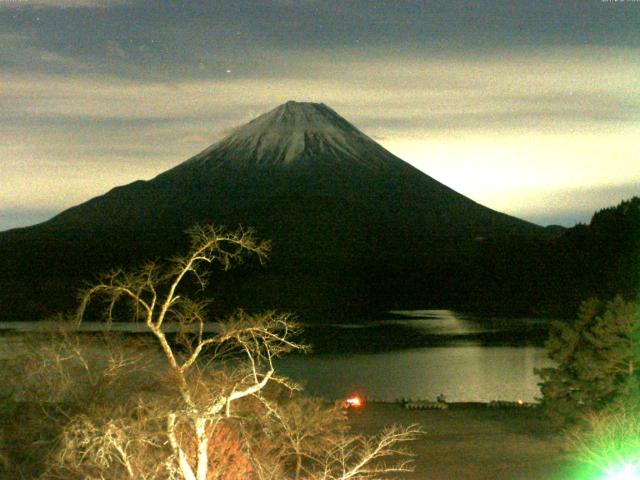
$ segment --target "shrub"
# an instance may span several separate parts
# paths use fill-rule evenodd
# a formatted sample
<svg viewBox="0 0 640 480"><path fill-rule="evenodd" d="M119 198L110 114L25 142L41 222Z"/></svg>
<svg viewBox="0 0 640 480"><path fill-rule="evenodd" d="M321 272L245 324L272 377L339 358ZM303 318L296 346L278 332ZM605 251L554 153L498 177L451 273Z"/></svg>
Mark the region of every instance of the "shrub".
<svg viewBox="0 0 640 480"><path fill-rule="evenodd" d="M606 304L596 299L587 300L581 305L577 319L571 324L557 322L553 324L546 347L549 358L556 363L555 367L536 370L542 379L541 383L542 403L555 425L570 425L589 412L598 412L618 399L628 397L638 390L638 330L640 326L637 305L617 297Z"/></svg>

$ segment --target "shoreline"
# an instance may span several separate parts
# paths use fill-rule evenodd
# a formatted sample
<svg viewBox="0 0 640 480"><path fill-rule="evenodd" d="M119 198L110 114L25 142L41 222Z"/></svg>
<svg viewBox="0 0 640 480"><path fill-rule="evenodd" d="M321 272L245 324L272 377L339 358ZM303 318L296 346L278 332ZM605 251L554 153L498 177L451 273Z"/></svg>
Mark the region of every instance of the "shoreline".
<svg viewBox="0 0 640 480"><path fill-rule="evenodd" d="M552 430L541 409L537 408L488 408L475 403L456 404L456 408L444 409L407 409L396 403L368 402L359 410L349 409L348 420L353 432L365 435L375 435L386 426L394 424L408 425L418 423L426 433L408 446L414 454L415 472L399 475L397 479L420 480L565 480L572 477L573 468L564 448L562 435Z"/></svg>

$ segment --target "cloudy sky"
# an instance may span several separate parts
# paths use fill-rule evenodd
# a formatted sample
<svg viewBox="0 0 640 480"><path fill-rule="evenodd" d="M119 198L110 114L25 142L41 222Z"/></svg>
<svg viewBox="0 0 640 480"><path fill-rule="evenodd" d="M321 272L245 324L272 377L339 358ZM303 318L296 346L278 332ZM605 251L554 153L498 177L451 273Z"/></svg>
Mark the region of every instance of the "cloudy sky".
<svg viewBox="0 0 640 480"><path fill-rule="evenodd" d="M0 0L0 230L36 223L118 185L152 177L200 151L240 124L288 100L323 101L401 158L479 203L542 224L559 223L568 226L589 220L593 211L640 193L640 0L324 0L189 0Z"/></svg>

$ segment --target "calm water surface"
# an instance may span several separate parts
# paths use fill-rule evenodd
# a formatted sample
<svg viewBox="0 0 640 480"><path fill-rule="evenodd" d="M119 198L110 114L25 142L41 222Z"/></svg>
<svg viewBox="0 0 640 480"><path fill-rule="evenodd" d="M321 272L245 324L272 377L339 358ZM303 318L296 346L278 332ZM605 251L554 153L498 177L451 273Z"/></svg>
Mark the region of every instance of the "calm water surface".
<svg viewBox="0 0 640 480"><path fill-rule="evenodd" d="M320 339L320 349L315 354L290 356L279 362L279 372L304 383L308 392L329 399L344 398L355 391L371 399L391 401L401 398L432 399L443 393L449 401L534 400L539 396L538 377L534 374L533 369L551 365L545 354L542 344L546 335L547 321L536 319L491 319L466 316L445 310L425 310L419 311L396 312L396 318L383 320L365 325L334 325L328 328L317 329L312 336ZM365 350L359 353L335 352L328 353L321 350L336 350L335 345L339 342L338 350L356 349ZM329 337L329 341L322 341L323 336Z"/></svg>
<svg viewBox="0 0 640 480"><path fill-rule="evenodd" d="M304 384L308 393L332 400L344 398L353 393L359 393L370 399L389 401L405 398L434 400L439 394L444 394L448 401L534 400L539 396L538 377L533 373L533 369L551 365L542 346L546 333L548 322L540 319L508 319L476 317L445 310L394 311L389 317L360 324L337 324L320 327L307 327L305 340L314 345L314 353L305 355L291 355L279 361L277 366L279 373L290 377ZM19 338L0 338L0 359L19 346ZM41 328L42 324L0 323L0 328L24 331ZM144 328L140 325L114 324L114 330L131 331ZM100 329L98 324L85 324L82 328L89 331Z"/></svg>

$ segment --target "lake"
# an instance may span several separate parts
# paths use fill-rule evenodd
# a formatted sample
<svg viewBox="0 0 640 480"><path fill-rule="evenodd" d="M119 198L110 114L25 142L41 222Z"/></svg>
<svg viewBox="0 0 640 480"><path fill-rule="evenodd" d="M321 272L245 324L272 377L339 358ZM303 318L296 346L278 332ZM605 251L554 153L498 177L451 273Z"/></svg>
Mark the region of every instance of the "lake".
<svg viewBox="0 0 640 480"><path fill-rule="evenodd" d="M289 356L278 363L279 372L304 384L307 392L333 401L357 392L371 400L392 401L402 398L433 400L442 393L448 401L461 401L521 400L530 402L539 396L538 378L533 369L550 366L543 347L549 322L538 319L505 319L476 317L445 310L393 311L393 316L372 323L309 328L310 342L316 346L314 354Z"/></svg>
<svg viewBox="0 0 640 480"><path fill-rule="evenodd" d="M279 373L290 377L305 385L306 392L331 400L346 398L350 394L357 393L370 400L391 401L403 398L433 400L442 393L448 401L469 401L514 400L533 401L539 396L538 379L533 369L551 365L544 352L543 345L549 322L541 319L516 319L494 318L466 315L448 310L413 310L391 312L383 318L357 324L338 323L324 326L307 326L304 340L314 346L313 353L305 355L291 355L277 362ZM32 323L0 323L0 329L26 331L41 328L42 324ZM13 348L19 348L14 337L8 344L9 338L0 337L0 358ZM142 331L142 325L114 324L114 330L127 331ZM90 332L100 329L100 324L84 324L83 329Z"/></svg>

